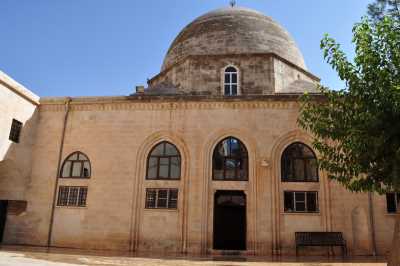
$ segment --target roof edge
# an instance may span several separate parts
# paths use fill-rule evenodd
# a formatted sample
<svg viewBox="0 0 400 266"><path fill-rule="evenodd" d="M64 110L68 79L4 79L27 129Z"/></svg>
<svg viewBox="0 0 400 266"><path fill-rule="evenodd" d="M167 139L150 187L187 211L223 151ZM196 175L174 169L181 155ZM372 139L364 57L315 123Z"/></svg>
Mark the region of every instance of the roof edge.
<svg viewBox="0 0 400 266"><path fill-rule="evenodd" d="M222 101L227 102L254 101L298 101L299 99L304 93L273 93L275 94L253 95L223 96L219 95L144 95L116 96L85 97L45 97L41 98L40 103L42 105L55 105L64 104L68 100L70 104L91 104L114 103L139 103L162 102L166 103L171 102L188 102L192 101L211 102L215 101L220 102ZM318 98L319 97L323 97L323 95L319 93L308 93L308 94Z"/></svg>
<svg viewBox="0 0 400 266"><path fill-rule="evenodd" d="M22 85L0 70L0 84L4 85L7 88L19 96L23 98L32 104L36 106L40 104L40 97L35 94Z"/></svg>

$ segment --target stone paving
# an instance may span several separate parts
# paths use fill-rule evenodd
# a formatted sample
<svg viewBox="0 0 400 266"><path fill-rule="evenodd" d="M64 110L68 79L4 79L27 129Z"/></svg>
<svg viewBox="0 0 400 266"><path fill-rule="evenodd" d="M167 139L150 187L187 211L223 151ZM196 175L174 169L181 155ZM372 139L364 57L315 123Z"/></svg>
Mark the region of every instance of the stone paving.
<svg viewBox="0 0 400 266"><path fill-rule="evenodd" d="M370 266L385 266L387 265L382 258L360 257L343 260L339 259L319 258L301 258L296 261L296 258L280 258L279 261L275 261L271 258L249 257L173 257L169 256L161 257L152 257L144 255L130 254L132 255L112 252L93 252L76 250L60 249L51 249L27 247L6 247L2 246L0 250L0 266L103 266L190 266L273 266ZM306 259L309 261L303 262L300 261Z"/></svg>

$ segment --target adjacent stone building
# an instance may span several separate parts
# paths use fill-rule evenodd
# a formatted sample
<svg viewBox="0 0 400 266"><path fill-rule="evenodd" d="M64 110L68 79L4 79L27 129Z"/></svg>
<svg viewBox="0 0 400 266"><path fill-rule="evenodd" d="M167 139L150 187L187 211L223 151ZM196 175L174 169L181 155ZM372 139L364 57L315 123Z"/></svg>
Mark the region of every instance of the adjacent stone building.
<svg viewBox="0 0 400 266"><path fill-rule="evenodd" d="M138 87L136 93L129 96L113 97L38 98L1 72L0 79L0 138L0 223L4 243L76 248L202 254L218 254L228 250L251 255L295 254L294 232L302 231L336 231L344 233L350 254L385 254L390 246L396 207L396 194L384 196L350 193L316 168L317 155L311 148L311 137L298 127L299 97L303 92L315 93L319 79L307 70L302 54L287 31L270 18L256 11L238 7L217 9L199 17L182 30L170 47L159 74L149 80L147 88ZM326 254L327 250L322 248L305 248L300 254Z"/></svg>

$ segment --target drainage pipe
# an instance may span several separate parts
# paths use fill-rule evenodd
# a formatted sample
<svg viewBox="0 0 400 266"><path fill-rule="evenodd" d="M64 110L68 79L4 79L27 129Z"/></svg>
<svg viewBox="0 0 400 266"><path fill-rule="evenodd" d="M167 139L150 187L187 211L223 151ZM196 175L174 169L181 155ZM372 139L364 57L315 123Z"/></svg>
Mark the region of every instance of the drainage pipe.
<svg viewBox="0 0 400 266"><path fill-rule="evenodd" d="M372 252L373 256L376 256L377 254L376 242L375 227L374 211L373 206L373 197L372 192L370 192L368 193L369 209L369 213L371 232L372 248Z"/></svg>
<svg viewBox="0 0 400 266"><path fill-rule="evenodd" d="M64 145L66 126L70 109L70 106L71 98L68 97L65 102L65 112L62 131L60 145L58 157L58 161L57 170L55 177L55 183L53 192L53 196L51 212L49 226L48 236L47 243L47 247L51 247L51 242L53 230L54 214L55 213L56 201L57 190L59 181L59 176L61 165L62 156Z"/></svg>

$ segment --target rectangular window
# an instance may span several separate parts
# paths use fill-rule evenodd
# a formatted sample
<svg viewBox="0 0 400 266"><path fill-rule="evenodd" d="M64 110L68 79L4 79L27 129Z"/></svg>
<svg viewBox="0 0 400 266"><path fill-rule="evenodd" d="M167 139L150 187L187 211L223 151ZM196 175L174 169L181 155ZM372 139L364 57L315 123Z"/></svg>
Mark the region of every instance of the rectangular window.
<svg viewBox="0 0 400 266"><path fill-rule="evenodd" d="M284 212L293 212L314 213L319 212L318 203L318 192L312 191L305 192L297 191L285 191L284 194Z"/></svg>
<svg viewBox="0 0 400 266"><path fill-rule="evenodd" d="M88 188L87 187L65 186L60 186L58 195L57 206L62 206L81 207L85 207L86 205L87 193Z"/></svg>
<svg viewBox="0 0 400 266"><path fill-rule="evenodd" d="M9 140L10 140L16 143L19 143L21 130L22 130L22 122L19 121L13 118L10 131Z"/></svg>
<svg viewBox="0 0 400 266"><path fill-rule="evenodd" d="M390 213L396 213L397 209L397 207L399 204L400 197L400 193L388 193L386 194L387 208L387 212Z"/></svg>
<svg viewBox="0 0 400 266"><path fill-rule="evenodd" d="M178 195L178 189L146 189L146 199L145 208L150 209L177 209Z"/></svg>

